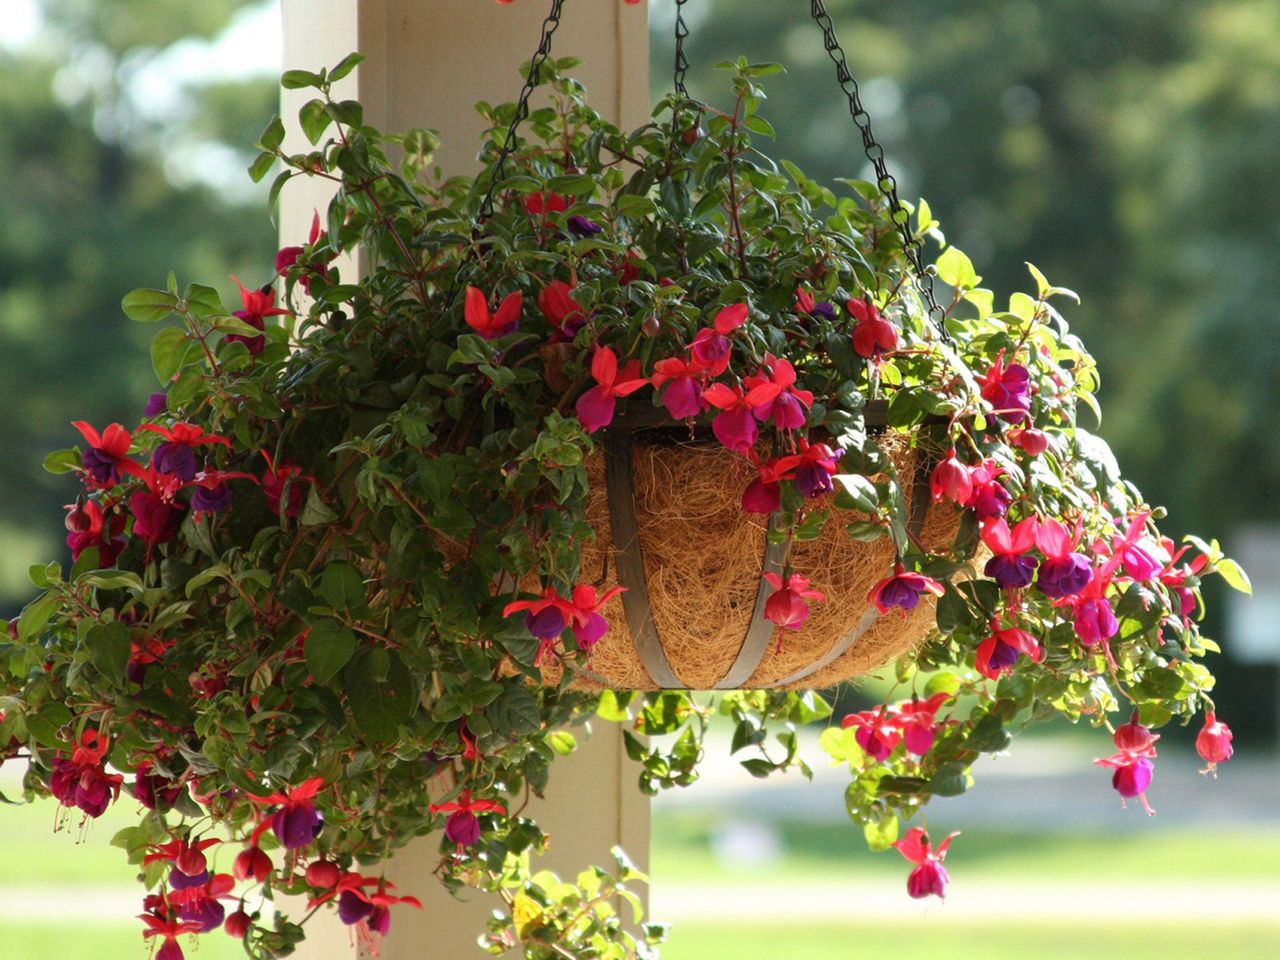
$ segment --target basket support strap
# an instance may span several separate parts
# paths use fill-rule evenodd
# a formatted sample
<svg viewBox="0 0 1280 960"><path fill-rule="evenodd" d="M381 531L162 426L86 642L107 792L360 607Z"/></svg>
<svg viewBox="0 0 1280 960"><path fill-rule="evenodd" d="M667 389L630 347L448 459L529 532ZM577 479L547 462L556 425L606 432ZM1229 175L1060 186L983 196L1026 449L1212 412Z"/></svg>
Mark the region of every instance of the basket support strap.
<svg viewBox="0 0 1280 960"><path fill-rule="evenodd" d="M716 689L736 689L744 687L763 659L775 630L776 626L764 617L765 605L772 589L761 575L751 621L738 654L727 672L716 685ZM781 576L789 547L789 538L776 543L768 536L762 564L762 573L773 573ZM775 529L776 514L770 517L769 534Z"/></svg>

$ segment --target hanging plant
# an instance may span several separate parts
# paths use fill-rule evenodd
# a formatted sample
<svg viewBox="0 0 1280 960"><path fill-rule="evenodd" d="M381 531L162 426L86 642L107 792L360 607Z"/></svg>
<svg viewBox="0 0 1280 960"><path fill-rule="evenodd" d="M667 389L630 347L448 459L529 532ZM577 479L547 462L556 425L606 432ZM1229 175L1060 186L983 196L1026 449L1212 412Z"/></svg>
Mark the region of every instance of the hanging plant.
<svg viewBox="0 0 1280 960"><path fill-rule="evenodd" d="M546 837L520 811L587 718L622 723L645 792L693 782L711 715L727 715L753 775L801 766L795 728L831 714L813 688L896 661L890 699L823 732L822 747L852 772L848 809L877 850L893 845L911 862L910 895L943 895L947 846L910 824L930 798L964 792L976 757L1006 748L1011 730L1053 711L1114 731L1113 786L1145 805L1158 724L1208 714L1198 745L1211 764L1230 756L1230 731L1214 717L1198 622L1201 577L1216 572L1242 587L1244 574L1211 543L1173 544L1079 413L1095 407L1096 367L1055 306L1075 297L1031 268L1032 290L998 303L921 203L908 212L888 182L846 181L840 196L752 144L771 135L759 83L776 65L728 64L732 106L723 112L675 93L658 104L654 122L629 135L602 120L545 45L531 70L549 105L482 107L493 130L476 180L433 173L434 133L383 134L364 123L359 104L329 96L356 56L327 71L285 73L284 86L316 90L298 119L314 150L289 155L278 119L262 135L254 179L282 164L271 197L296 176L329 180L335 195L302 245L286 247L229 309L209 285L136 290L122 304L133 321L161 324L151 355L161 386L136 426L76 422L80 445L51 454L46 465L83 486L65 518L73 563L32 569L40 595L8 626L0 751L29 761L25 794L56 796L69 817L97 818L126 791L144 806L138 824L116 835L147 886L142 919L163 960L181 956L180 937L225 927L256 957L284 956L303 936L302 925L259 906L279 891L329 905L374 946L410 896L382 879L375 864L416 835L440 833L442 878L502 893L507 905L486 934L490 951L573 957L614 942L629 956L651 956L661 928L626 929L608 904L638 876L625 860L566 885L528 871ZM714 701L664 686L735 686ZM943 248L930 272L920 264L927 243ZM360 275L338 258L360 251Z"/></svg>

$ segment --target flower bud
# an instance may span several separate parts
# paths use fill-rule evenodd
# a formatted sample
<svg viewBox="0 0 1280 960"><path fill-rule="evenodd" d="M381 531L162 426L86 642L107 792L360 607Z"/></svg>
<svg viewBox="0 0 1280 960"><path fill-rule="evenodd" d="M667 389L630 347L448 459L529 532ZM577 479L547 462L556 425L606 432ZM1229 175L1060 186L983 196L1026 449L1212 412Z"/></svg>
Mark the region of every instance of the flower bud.
<svg viewBox="0 0 1280 960"><path fill-rule="evenodd" d="M325 889L330 889L338 882L341 872L337 864L327 860L318 860L313 862L306 868L305 877L306 883L314 888Z"/></svg>
<svg viewBox="0 0 1280 960"><path fill-rule="evenodd" d="M973 484L969 467L964 464L958 459L956 450L953 446L948 453L947 458L939 462L933 470L930 481L931 494L934 501L941 501L944 497L958 504L966 503L973 494Z"/></svg>
<svg viewBox="0 0 1280 960"><path fill-rule="evenodd" d="M224 925L224 929L227 934L238 939L243 939L249 931L252 925L252 917L241 908L226 918Z"/></svg>
<svg viewBox="0 0 1280 960"><path fill-rule="evenodd" d="M207 861L205 856L198 846L187 846L180 851L175 859L175 867L188 877L195 877L207 872Z"/></svg>
<svg viewBox="0 0 1280 960"><path fill-rule="evenodd" d="M89 514L84 508L84 498L80 497L70 509L64 521L65 528L72 533L81 533L88 532L92 525L92 519Z"/></svg>
<svg viewBox="0 0 1280 960"><path fill-rule="evenodd" d="M1027 428L1017 432L1016 438L1011 430L1010 440L1032 456L1037 456L1043 453L1048 447L1048 438L1046 432L1033 428Z"/></svg>
<svg viewBox="0 0 1280 960"><path fill-rule="evenodd" d="M252 877L256 882L261 883L267 879L273 869L273 865L269 856L257 846L253 845L244 849L238 854L233 863L232 870L233 875L239 880L246 880Z"/></svg>
<svg viewBox="0 0 1280 960"><path fill-rule="evenodd" d="M1214 711L1206 711L1204 726L1196 738L1196 750L1200 757L1209 764L1203 772L1216 774L1216 765L1230 759L1233 755L1232 732L1227 724L1217 721Z"/></svg>
<svg viewBox="0 0 1280 960"><path fill-rule="evenodd" d="M1149 728L1139 723L1138 718L1138 713L1136 709L1128 722L1118 727L1115 732L1113 738L1117 748L1122 751L1133 754L1154 754L1154 743L1160 739L1159 735L1152 734Z"/></svg>

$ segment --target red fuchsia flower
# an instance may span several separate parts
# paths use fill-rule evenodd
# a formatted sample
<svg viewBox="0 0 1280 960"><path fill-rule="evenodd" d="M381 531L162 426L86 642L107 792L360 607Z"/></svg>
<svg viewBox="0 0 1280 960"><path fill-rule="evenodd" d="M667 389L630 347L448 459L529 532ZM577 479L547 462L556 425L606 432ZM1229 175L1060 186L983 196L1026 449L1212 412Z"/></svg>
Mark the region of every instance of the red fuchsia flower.
<svg viewBox="0 0 1280 960"><path fill-rule="evenodd" d="M264 797L249 795L251 800L260 804L280 805L270 819L272 831L286 849L295 850L306 846L314 840L323 825L323 817L314 805L314 799L324 786L324 778L314 777L306 780L297 786L278 791Z"/></svg>
<svg viewBox="0 0 1280 960"><path fill-rule="evenodd" d="M551 223L549 214L564 212L568 206L568 199L564 196L551 192L547 193L535 192L526 194L522 198L522 204L526 212L532 217L542 216L544 225Z"/></svg>
<svg viewBox="0 0 1280 960"><path fill-rule="evenodd" d="M988 517L981 522L981 539L993 555L984 568L984 574L994 579L1003 589L1016 589L1028 586L1032 582L1038 562L1029 552L1036 546L1036 535L1039 523L1035 517L1028 517L1021 521L1011 530L1003 517Z"/></svg>
<svg viewBox="0 0 1280 960"><path fill-rule="evenodd" d="M757 477L749 483L742 496L742 506L745 512L767 515L777 511L781 504L780 482L787 478L788 462L794 459L789 457L780 458L767 462L763 461L753 450L749 450L748 454L757 468Z"/></svg>
<svg viewBox="0 0 1280 960"><path fill-rule="evenodd" d="M143 468L135 461L127 456L132 442L132 435L118 423L111 423L101 434L86 421L75 421L70 424L79 431L89 446L82 454L82 468L87 474L87 484L91 487L106 489L120 483L125 475L141 476Z"/></svg>
<svg viewBox="0 0 1280 960"><path fill-rule="evenodd" d="M262 883L272 874L274 866L271 859L255 842L240 851L233 862L232 872L236 879L243 881L252 877L255 882Z"/></svg>
<svg viewBox="0 0 1280 960"><path fill-rule="evenodd" d="M918 757L923 757L932 748L939 725L936 720L936 713L952 695L945 692L940 692L923 701L915 699L897 705L896 712L903 735L903 741L907 751Z"/></svg>
<svg viewBox="0 0 1280 960"><path fill-rule="evenodd" d="M946 498L960 505L964 505L973 494L973 482L970 468L958 459L956 448L952 446L949 451L946 458L942 460L934 467L930 479L931 498L937 503Z"/></svg>
<svg viewBox="0 0 1280 960"><path fill-rule="evenodd" d="M197 474L194 480L194 489L191 500L191 506L197 515L224 512L231 507L231 492L226 482L233 479L246 479L255 484L259 483L258 478L250 474L236 471L226 471L206 470Z"/></svg>
<svg viewBox="0 0 1280 960"><path fill-rule="evenodd" d="M1093 580L1093 570L1087 557L1073 551L1079 541L1081 524L1078 519L1073 533L1061 521L1051 518L1041 521L1036 535L1037 545L1046 558L1041 564L1036 583L1042 593L1051 598L1061 598L1077 594Z"/></svg>
<svg viewBox="0 0 1280 960"><path fill-rule="evenodd" d="M1201 758L1207 762L1207 767L1200 772L1203 774L1212 774L1216 779L1216 764L1228 761L1233 755L1232 739L1233 735L1228 725L1217 720L1214 710L1208 710L1205 715L1204 725L1197 736L1195 744L1197 752Z"/></svg>
<svg viewBox="0 0 1280 960"><path fill-rule="evenodd" d="M152 453L150 468L159 473L175 477L184 482L194 481L197 471L197 466L194 448L201 445L220 444L230 449L232 445L227 438L206 433L196 424L181 422L169 427L153 424L144 424L138 429L158 434L166 439Z"/></svg>
<svg viewBox="0 0 1280 960"><path fill-rule="evenodd" d="M253 917L246 913L242 904L238 910L227 917L223 929L230 936L237 939L245 939L252 926Z"/></svg>
<svg viewBox="0 0 1280 960"><path fill-rule="evenodd" d="M62 806L80 808L90 819L100 817L114 800L118 799L124 778L119 774L106 774L105 769L105 758L110 749L110 741L96 730L85 730L72 750L70 758L53 757L49 790Z"/></svg>
<svg viewBox="0 0 1280 960"><path fill-rule="evenodd" d="M811 317L822 317L828 320L835 319L836 309L834 304L827 302L817 302L811 293L802 288L797 288L795 295L795 310L798 314L802 314Z"/></svg>
<svg viewBox="0 0 1280 960"><path fill-rule="evenodd" d="M483 813L491 813L506 814L506 808L495 801L473 799L471 790L464 788L457 800L439 804L430 804L431 813L449 813L445 827L446 837L461 848L473 846L479 840L481 833L480 823L476 814Z"/></svg>
<svg viewBox="0 0 1280 960"><path fill-rule="evenodd" d="M981 396L991 405L996 416L1009 423L1019 424L1028 419L1030 407L1030 387L1028 370L1019 363L1011 363L1006 367L1004 363L1005 350L1001 350L982 381Z"/></svg>
<svg viewBox="0 0 1280 960"><path fill-rule="evenodd" d="M946 589L939 582L920 573L906 572L902 563L897 563L893 575L878 582L868 594L868 601L873 603L881 614L885 614L895 607L900 609L901 614L905 619L906 612L915 609L919 602L922 594L929 593L937 597L942 596Z"/></svg>
<svg viewBox="0 0 1280 960"><path fill-rule="evenodd" d="M1028 427L1020 429L1010 429L1007 434L1008 441L1013 445L1019 447L1032 456L1039 456L1048 448L1048 436L1044 431L1034 428Z"/></svg>
<svg viewBox="0 0 1280 960"><path fill-rule="evenodd" d="M698 332L690 348L693 359L703 365L711 377L719 376L728 368L732 344L728 335L745 322L748 315L748 306L744 303L728 305L720 309L714 319L712 328L704 328Z"/></svg>
<svg viewBox="0 0 1280 960"><path fill-rule="evenodd" d="M289 310L275 307L275 291L270 283L257 290L247 290L236 276L232 274L232 279L236 284L242 300L242 308L232 314L257 330L265 330L265 317L291 314ZM261 352L265 343L265 337L236 334L229 334L224 338L228 342L243 343L253 356Z"/></svg>
<svg viewBox="0 0 1280 960"><path fill-rule="evenodd" d="M185 507L171 505L150 490L137 490L129 496L128 509L133 518L132 535L146 545L146 558L149 563L155 547L171 541L179 529Z"/></svg>
<svg viewBox="0 0 1280 960"><path fill-rule="evenodd" d="M492 340L515 332L518 327L523 300L523 292L518 290L506 296L494 314L490 312L488 299L484 293L476 287L468 285L465 292L464 317L466 324L485 340Z"/></svg>
<svg viewBox="0 0 1280 960"><path fill-rule="evenodd" d="M572 287L562 281L553 280L538 293L538 307L553 328L550 339L551 343L571 341L587 320L584 309L571 296Z"/></svg>
<svg viewBox="0 0 1280 960"><path fill-rule="evenodd" d="M204 850L222 842L218 838L213 838L192 842L185 838L180 837L172 839L166 843L150 846L152 852L145 855L143 863L147 865L157 862L172 862L171 881L177 873L183 878L194 880L194 884L179 879L182 886L202 885L208 880L208 865ZM175 886L175 890L183 887Z"/></svg>
<svg viewBox="0 0 1280 960"><path fill-rule="evenodd" d="M735 452L745 454L754 444L758 436L758 429L751 405L746 400L746 395L740 386L731 386L718 382L710 385L703 393L703 398L721 412L714 417L712 423L713 432L722 445Z"/></svg>
<svg viewBox="0 0 1280 960"><path fill-rule="evenodd" d="M665 385L662 395L663 405L673 419L682 420L697 416L707 408L707 403L703 400L701 381L706 371L705 365L696 358L687 361L678 357L659 359L655 364L650 383L657 389Z"/></svg>
<svg viewBox="0 0 1280 960"><path fill-rule="evenodd" d="M336 896L338 900L338 917L347 926L357 926L361 941L370 947L373 954L377 956L377 947L374 937L387 935L390 928L389 907L401 903L422 909L421 901L411 896L397 896L386 892L396 887L390 881L374 877L364 877L352 872L343 874L330 892L309 901L309 907L313 908L320 905ZM376 888L371 893L365 888Z"/></svg>
<svg viewBox="0 0 1280 960"><path fill-rule="evenodd" d="M155 912L145 913L137 916L143 921L147 928L143 933L144 939L160 936L164 941L152 960L184 960L184 955L177 940L179 936L189 933L199 933L202 929L199 924L183 920L169 914L166 907L162 906Z"/></svg>
<svg viewBox="0 0 1280 960"><path fill-rule="evenodd" d="M574 638L579 647L589 655L596 644L607 632L609 624L598 612L603 605L626 589L620 586L613 587L598 596L595 586L589 585L578 585L573 588L572 599L568 607L567 615L568 625L574 630Z"/></svg>
<svg viewBox="0 0 1280 960"><path fill-rule="evenodd" d="M307 493L307 486L312 480L304 474L301 467L289 461L282 461L277 467L268 451L260 451L267 464L267 470L261 478L261 486L272 514L279 516L282 497L287 487L289 493L286 514L289 519L296 518L303 508Z"/></svg>
<svg viewBox="0 0 1280 960"><path fill-rule="evenodd" d="M599 608L625 589L621 587L613 587L600 596L593 585L579 585L574 587L571 599L563 598L554 587L546 587L540 599L517 601L507 604L503 611L504 617L524 610L526 627L541 642L534 665L540 665L545 655L551 651L564 630L570 627L574 628L574 637L579 647L589 654L594 646L608 630L608 623L598 612Z"/></svg>
<svg viewBox="0 0 1280 960"><path fill-rule="evenodd" d="M788 361L766 353L761 371L745 380L747 391L745 402L752 410L754 417L761 422L773 421L779 429L790 430L799 429L805 425L805 410L813 405L813 394L809 391L795 388L796 374L793 365Z"/></svg>
<svg viewBox="0 0 1280 960"><path fill-rule="evenodd" d="M825 595L820 591L809 589L810 579L796 574L789 575L785 581L776 573L766 572L762 575L775 592L766 600L764 611L765 618L785 629L795 630L800 628L809 616L809 600L821 602L825 600Z"/></svg>
<svg viewBox="0 0 1280 960"><path fill-rule="evenodd" d="M286 246L277 252L275 264L277 275L284 275L298 260L305 249L301 246ZM299 285L309 294L312 277L317 276L327 280L329 275L326 264L335 256L330 251L319 266L309 266L298 280ZM308 245L314 248L327 237L327 232L321 230L318 211L313 213L313 218L308 238Z"/></svg>
<svg viewBox="0 0 1280 960"><path fill-rule="evenodd" d="M616 356L610 347L601 346L596 349L592 359L591 372L597 384L578 397L575 406L580 422L589 434L609 425L612 421L616 406L616 398L627 396L649 384L649 380L640 376L639 361L631 360L619 371Z"/></svg>
<svg viewBox="0 0 1280 960"><path fill-rule="evenodd" d="M904 838L894 843L894 847L910 862L917 865L908 877L907 888L911 898L919 899L932 895L945 898L946 887L950 880L949 875L942 863L952 840L959 835L959 831L952 832L936 848L932 850L926 831L920 827L913 827Z"/></svg>
<svg viewBox="0 0 1280 960"><path fill-rule="evenodd" d="M898 718L890 714L887 707L882 706L877 709L846 715L842 721L842 728L856 727L855 740L865 753L877 762L884 762L893 752L902 740L901 725Z"/></svg>
<svg viewBox="0 0 1280 960"><path fill-rule="evenodd" d="M74 563L87 548L96 547L99 551L99 567L112 567L128 542L121 536L127 521L126 515L112 506L109 515L105 514L102 506L94 500L85 500L83 504L71 505L73 512L79 511L82 517L76 517L73 523L82 528L68 532L66 542L71 551ZM69 515L68 526L73 522Z"/></svg>
<svg viewBox="0 0 1280 960"><path fill-rule="evenodd" d="M988 460L971 469L970 476L972 487L972 494L962 506L973 509L979 521L989 517L1003 517L1012 499L1008 491L998 481L998 477L1006 471L993 461Z"/></svg>
<svg viewBox="0 0 1280 960"><path fill-rule="evenodd" d="M234 879L228 874L222 873L208 877L204 884L197 886L188 886L180 890L175 888L168 896L169 902L178 908L178 915L182 920L197 924L200 929L196 932L205 933L210 932L222 925L226 912L219 899L233 899Z"/></svg>
<svg viewBox="0 0 1280 960"><path fill-rule="evenodd" d="M794 479L797 489L806 497L812 499L830 492L834 489L833 478L838 471L838 461L843 454L843 450L833 449L824 443L809 443L805 438L799 438L797 455L785 457L776 462L777 469L788 478Z"/></svg>
<svg viewBox="0 0 1280 960"><path fill-rule="evenodd" d="M1112 786L1121 796L1123 805L1128 799L1136 797L1149 815L1155 815L1144 794L1153 777L1153 766L1151 759L1156 757L1155 742L1161 738L1139 722L1136 709L1129 722L1117 728L1113 738L1119 752L1111 757L1095 759L1095 764L1113 769Z"/></svg>
<svg viewBox="0 0 1280 960"><path fill-rule="evenodd" d="M328 889L334 887L340 879L342 872L336 862L325 860L317 860L307 866L304 877L307 884L315 888Z"/></svg>
<svg viewBox="0 0 1280 960"><path fill-rule="evenodd" d="M878 362L887 354L899 348L900 339L897 328L882 316L874 304L868 299L850 299L845 306L856 322L852 338L855 352L862 357Z"/></svg>
<svg viewBox="0 0 1280 960"><path fill-rule="evenodd" d="M143 806L148 809L165 811L173 807L186 788L150 772L153 766L152 761L144 761L138 765L131 791L135 799Z"/></svg>
<svg viewBox="0 0 1280 960"><path fill-rule="evenodd" d="M1034 663L1044 660L1045 651L1033 635L1016 627L998 628L998 624L993 621L991 634L978 645L975 655L975 669L985 677L995 680L1006 672L1012 671L1020 654L1028 656Z"/></svg>

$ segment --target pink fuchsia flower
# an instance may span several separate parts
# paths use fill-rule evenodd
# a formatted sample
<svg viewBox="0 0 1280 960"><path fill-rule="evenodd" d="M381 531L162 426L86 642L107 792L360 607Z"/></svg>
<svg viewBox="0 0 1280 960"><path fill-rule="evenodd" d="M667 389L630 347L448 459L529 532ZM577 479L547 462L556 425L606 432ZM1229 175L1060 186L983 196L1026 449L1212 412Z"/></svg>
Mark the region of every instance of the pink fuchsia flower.
<svg viewBox="0 0 1280 960"><path fill-rule="evenodd" d="M973 494L973 482L970 468L958 459L956 448L952 446L949 451L946 458L942 460L934 467L930 479L931 498L938 503L945 498L963 506Z"/></svg>
<svg viewBox="0 0 1280 960"><path fill-rule="evenodd" d="M306 846L314 840L323 825L323 817L315 805L314 799L324 787L324 779L319 777L305 779L301 784L278 791L264 797L250 795L250 799L256 803L267 805L278 805L270 820L272 831L286 849L295 850Z"/></svg>
<svg viewBox="0 0 1280 960"><path fill-rule="evenodd" d="M868 594L868 601L873 603L881 614L886 614L891 609L897 607L905 619L906 612L915 609L924 593L940 596L945 592L945 588L939 582L920 573L906 572L902 562L895 565L895 573L877 583Z"/></svg>
<svg viewBox="0 0 1280 960"><path fill-rule="evenodd" d="M468 285L465 292L464 317L466 324L485 340L490 340L513 333L518 327L523 300L523 292L518 290L506 296L495 312L491 313L488 299L484 293L476 287Z"/></svg>
<svg viewBox="0 0 1280 960"><path fill-rule="evenodd" d="M748 452L757 470L757 477L749 483L742 496L742 506L745 512L767 515L777 511L781 504L780 482L787 478L788 461L795 458L780 458L767 462L762 460L752 449Z"/></svg>
<svg viewBox="0 0 1280 960"><path fill-rule="evenodd" d="M1020 654L1027 656L1035 662L1042 661L1046 653L1033 635L1015 627L996 629L993 622L993 633L979 644L975 654L975 669L984 676L994 680L1014 668Z"/></svg>
<svg viewBox="0 0 1280 960"><path fill-rule="evenodd" d="M910 862L917 865L908 878L908 893L912 898L919 899L932 895L945 899L945 891L950 878L942 862L946 856L947 850L952 840L959 835L959 831L952 832L936 848L932 850L926 831L920 827L913 827L904 838L894 843L894 847Z"/></svg>
<svg viewBox="0 0 1280 960"><path fill-rule="evenodd" d="M721 412L714 417L712 423L713 432L722 445L735 452L746 453L754 444L758 436L758 428L749 403L741 386L731 386L718 382L710 385L703 393L703 398Z"/></svg>
<svg viewBox="0 0 1280 960"><path fill-rule="evenodd" d="M852 299L847 302L846 307L850 315L856 322L852 338L855 351L860 356L878 362L887 354L898 349L900 340L897 328L882 316L876 306L868 299Z"/></svg>
<svg viewBox="0 0 1280 960"><path fill-rule="evenodd" d="M430 804L431 813L449 813L445 827L445 832L448 839L460 847L469 847L478 842L481 832L477 813L506 813L505 807L494 801L473 799L471 790L465 788L456 801L439 804Z"/></svg>
<svg viewBox="0 0 1280 960"><path fill-rule="evenodd" d="M1011 501L1011 495L998 481L998 477L1004 473L1004 468L988 460L971 469L970 476L972 487L972 494L962 506L972 509L979 520L994 516L999 517L1004 516Z"/></svg>
<svg viewBox="0 0 1280 960"><path fill-rule="evenodd" d="M1135 710L1130 720L1116 729L1113 738L1119 752L1111 757L1095 759L1095 763L1113 770L1112 786L1121 795L1122 803L1135 796L1149 815L1155 815L1144 794L1153 779L1153 765L1151 760L1156 757L1155 743L1160 737L1138 722L1138 714Z"/></svg>
<svg viewBox="0 0 1280 960"><path fill-rule="evenodd" d="M1118 632L1119 625L1108 598L1100 597L1081 597L1073 607L1073 625L1077 636L1082 644L1087 647L1093 647L1108 640Z"/></svg>
<svg viewBox="0 0 1280 960"><path fill-rule="evenodd" d="M856 725L855 740L865 753L878 762L884 762L902 741L902 732L899 718L891 714L886 707L882 706L874 710L870 710L848 715L842 721L842 727L846 729Z"/></svg>
<svg viewBox="0 0 1280 960"><path fill-rule="evenodd" d="M50 791L63 807L77 807L90 818L100 817L114 800L118 799L124 778L119 774L105 773L105 758L110 750L110 741L96 730L85 730L72 750L70 758L58 757L53 758L50 782Z"/></svg>
<svg viewBox="0 0 1280 960"><path fill-rule="evenodd" d="M1030 393L1029 374L1025 366L1013 362L1006 367L1004 363L1004 353L1002 349L982 380L981 395L991 405L996 416L1009 423L1021 423L1028 418L1030 407Z"/></svg>
<svg viewBox="0 0 1280 960"><path fill-rule="evenodd" d="M525 625L541 643L534 664L539 665L566 628L573 627L574 638L580 648L588 654L608 630L608 623L598 612L602 606L626 588L613 587L600 596L593 585L576 585L573 590L571 600L562 596L552 587L546 587L540 599L515 601L506 605L502 614L507 617L516 612L526 611Z"/></svg>
<svg viewBox="0 0 1280 960"><path fill-rule="evenodd" d="M1051 598L1062 598L1080 593L1093 579L1093 571L1088 558L1080 553L1073 552L1079 541L1081 524L1078 519L1074 533L1058 520L1050 518L1041 522L1036 535L1037 545L1046 558L1040 566L1036 583L1042 593Z"/></svg>
<svg viewBox="0 0 1280 960"><path fill-rule="evenodd" d="M1207 710L1204 725L1197 736L1195 744L1197 752L1201 758L1207 762L1207 767L1201 773L1212 774L1216 779L1216 764L1228 761L1233 755L1232 739L1233 735L1228 725L1217 720L1213 710Z"/></svg>
<svg viewBox="0 0 1280 960"><path fill-rule="evenodd" d="M625 587L615 586L598 595L595 587L591 585L576 585L573 590L571 601L568 606L567 615L568 624L574 630L574 639L580 648L589 655L596 644L606 633L609 627L608 622L598 612L610 599L625 591Z"/></svg>
<svg viewBox="0 0 1280 960"><path fill-rule="evenodd" d="M583 393L576 401L575 408L582 426L590 434L608 425L613 420L616 404L616 398L628 396L648 384L649 380L640 376L639 362L635 360L629 361L620 371L615 353L608 346L599 346L592 357L591 372L597 384Z"/></svg>
<svg viewBox="0 0 1280 960"><path fill-rule="evenodd" d="M257 290L247 290L235 275L231 277L236 284L242 300L242 310L233 311L233 315L258 331L265 330L265 317L290 314L290 310L275 307L275 291L270 283ZM228 334L225 338L226 342L243 343L252 355L256 355L261 352L265 343L265 337L239 334Z"/></svg>
<svg viewBox="0 0 1280 960"><path fill-rule="evenodd" d="M666 386L662 393L662 403L673 419L682 420L697 416L706 409L707 403L703 399L700 381L705 372L705 365L695 358L688 361L678 357L659 359L654 366L654 372L650 380L655 389Z"/></svg>
<svg viewBox="0 0 1280 960"><path fill-rule="evenodd" d="M782 628L793 630L799 629L807 619L810 611L808 601L812 600L820 602L825 600L825 595L820 591L809 589L810 579L796 574L789 575L785 582L777 573L766 572L762 575L775 592L765 601L764 617Z"/></svg>
<svg viewBox="0 0 1280 960"><path fill-rule="evenodd" d="M75 421L71 424L80 432L89 447L81 454L82 468L87 473L87 482L90 487L107 488L117 484L127 475L141 476L142 468L136 461L127 456L132 442L132 435L118 423L111 423L101 434L87 421Z"/></svg>
<svg viewBox="0 0 1280 960"><path fill-rule="evenodd" d="M752 409L754 417L761 422L773 421L779 429L790 430L799 429L805 425L805 410L813 404L813 394L809 391L795 388L796 374L793 365L788 361L766 353L762 368L756 375L747 378L745 382L747 390L744 403Z"/></svg>
<svg viewBox="0 0 1280 960"><path fill-rule="evenodd" d="M946 701L952 697L950 693L940 692L923 701L916 699L899 704L895 710L903 736L903 741L907 751L918 757L923 757L931 748L936 737L938 725L935 719L937 712Z"/></svg>
<svg viewBox="0 0 1280 960"><path fill-rule="evenodd" d="M550 339L552 343L572 340L586 322L586 315L582 307L572 298L570 285L560 280L555 280L546 285L538 294L538 306L543 315L554 328Z"/></svg>
<svg viewBox="0 0 1280 960"><path fill-rule="evenodd" d="M152 453L150 467L157 472L178 478L184 482L193 481L198 470L194 448L201 445L220 444L230 449L232 445L227 438L204 433L204 429L192 423L180 422L170 427L153 424L143 424L138 430L159 434L165 440Z"/></svg>
<svg viewBox="0 0 1280 960"><path fill-rule="evenodd" d="M838 470L838 462L844 451L833 449L824 443L810 444L805 438L799 438L797 455L783 458L777 462L778 469L794 480L798 490L807 498L814 498L832 491L834 487L832 479Z"/></svg>
<svg viewBox="0 0 1280 960"><path fill-rule="evenodd" d="M1016 524L1011 530L1003 517L988 517L981 522L981 539L993 555L984 568L984 573L993 579L1004 589L1016 589L1028 586L1032 582L1038 562L1029 552L1036 546L1036 535L1039 524L1035 517L1028 517Z"/></svg>
<svg viewBox="0 0 1280 960"><path fill-rule="evenodd" d="M725 306L718 311L711 328L705 328L699 331L690 347L692 357L706 368L709 376L714 377L723 373L728 367L731 350L730 333L740 327L746 321L748 314L748 305L744 303Z"/></svg>

